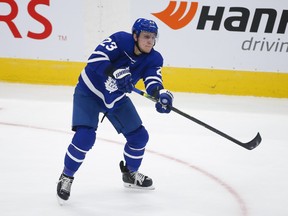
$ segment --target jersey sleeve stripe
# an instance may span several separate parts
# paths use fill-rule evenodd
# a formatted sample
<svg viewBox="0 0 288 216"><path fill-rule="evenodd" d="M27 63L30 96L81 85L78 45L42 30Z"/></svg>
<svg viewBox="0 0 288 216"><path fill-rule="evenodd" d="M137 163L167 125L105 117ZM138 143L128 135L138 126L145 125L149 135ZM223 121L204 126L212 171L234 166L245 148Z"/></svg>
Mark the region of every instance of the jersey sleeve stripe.
<svg viewBox="0 0 288 216"><path fill-rule="evenodd" d="M90 59L86 62L91 63L101 61L108 61L110 60L104 57L98 57L96 58Z"/></svg>
<svg viewBox="0 0 288 216"><path fill-rule="evenodd" d="M109 56L105 53L100 51L94 51L89 60L88 59L88 63L90 63L100 61L110 61L110 60Z"/></svg>
<svg viewBox="0 0 288 216"><path fill-rule="evenodd" d="M160 82L161 83L162 83L162 79L156 76L152 76L148 77L143 81L146 82L150 80L156 80Z"/></svg>
<svg viewBox="0 0 288 216"><path fill-rule="evenodd" d="M146 84L146 89L147 89L152 85L156 84L160 85L158 84L162 85L162 82L152 81L153 82L148 82L150 83Z"/></svg>

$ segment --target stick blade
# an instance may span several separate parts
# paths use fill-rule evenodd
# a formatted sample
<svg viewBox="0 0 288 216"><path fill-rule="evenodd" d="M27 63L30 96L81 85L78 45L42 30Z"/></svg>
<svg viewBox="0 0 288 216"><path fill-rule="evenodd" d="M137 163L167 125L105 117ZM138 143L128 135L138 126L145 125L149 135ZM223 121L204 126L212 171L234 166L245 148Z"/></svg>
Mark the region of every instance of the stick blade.
<svg viewBox="0 0 288 216"><path fill-rule="evenodd" d="M247 143L242 143L241 146L249 150L253 150L255 148L261 143L262 139L260 133L258 132L254 139Z"/></svg>

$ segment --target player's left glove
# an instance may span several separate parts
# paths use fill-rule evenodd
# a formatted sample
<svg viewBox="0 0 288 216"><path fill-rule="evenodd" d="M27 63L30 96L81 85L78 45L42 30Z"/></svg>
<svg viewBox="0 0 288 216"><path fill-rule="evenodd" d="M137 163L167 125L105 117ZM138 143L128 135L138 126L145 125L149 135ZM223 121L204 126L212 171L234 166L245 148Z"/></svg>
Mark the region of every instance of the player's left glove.
<svg viewBox="0 0 288 216"><path fill-rule="evenodd" d="M157 102L155 106L157 111L160 113L170 113L172 104L174 99L173 95L170 91L165 89L161 89L159 92L159 97Z"/></svg>
<svg viewBox="0 0 288 216"><path fill-rule="evenodd" d="M122 69L118 69L113 72L113 77L115 78L117 87L119 91L121 91L125 93L131 93L133 89L134 86L132 82L131 74L129 68L129 67Z"/></svg>

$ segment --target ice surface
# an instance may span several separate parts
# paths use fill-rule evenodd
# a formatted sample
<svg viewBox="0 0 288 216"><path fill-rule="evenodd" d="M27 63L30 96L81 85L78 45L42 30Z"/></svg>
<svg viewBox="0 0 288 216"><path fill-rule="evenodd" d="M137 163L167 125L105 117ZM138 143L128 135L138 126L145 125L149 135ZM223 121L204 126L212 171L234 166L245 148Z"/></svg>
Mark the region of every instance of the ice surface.
<svg viewBox="0 0 288 216"><path fill-rule="evenodd" d="M193 122L175 113L168 114L160 114L155 111L153 103L145 98L135 94L130 95L135 104L150 135L150 139L140 171L153 178L156 191L142 191L125 189L122 184L119 166L125 141L122 135L118 135L107 119L99 125L96 142L92 150L88 153L85 161L75 176L70 199L64 206L59 206L56 199L56 182L63 168L63 161L66 149L71 140L73 134L70 130L73 87L30 85L0 83L0 216L35 216L43 215L64 216L89 215L110 216L176 216L288 216L287 198L288 190L288 144L288 99L210 95L186 93L175 93L174 106L187 113L243 142L249 142L259 131L263 139L262 143L255 149L251 151L245 149Z"/></svg>

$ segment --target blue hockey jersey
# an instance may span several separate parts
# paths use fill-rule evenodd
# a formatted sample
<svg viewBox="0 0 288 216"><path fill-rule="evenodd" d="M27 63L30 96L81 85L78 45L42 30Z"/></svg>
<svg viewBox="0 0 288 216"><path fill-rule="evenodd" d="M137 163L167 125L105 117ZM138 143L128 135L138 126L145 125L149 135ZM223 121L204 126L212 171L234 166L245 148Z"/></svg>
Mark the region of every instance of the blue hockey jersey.
<svg viewBox="0 0 288 216"><path fill-rule="evenodd" d="M98 45L89 58L86 67L82 70L77 86L87 93L94 95L105 108L111 109L117 105L126 94L118 90L116 85L116 81L105 73L107 69L112 67L116 69L121 68L129 67L131 73L132 81L134 85L141 79L143 80L147 93L151 95L156 88L161 89L163 88L161 71L163 64L163 59L160 53L153 49L147 54L143 53L140 55L134 55L134 47L135 43L131 33L124 32L117 32L104 40Z"/></svg>

